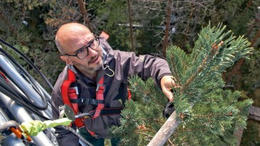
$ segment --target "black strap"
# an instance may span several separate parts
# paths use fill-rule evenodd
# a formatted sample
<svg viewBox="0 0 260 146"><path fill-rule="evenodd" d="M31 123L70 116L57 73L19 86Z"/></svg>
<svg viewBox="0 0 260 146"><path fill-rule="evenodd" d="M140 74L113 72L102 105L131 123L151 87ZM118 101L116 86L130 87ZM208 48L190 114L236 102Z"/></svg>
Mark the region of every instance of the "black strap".
<svg viewBox="0 0 260 146"><path fill-rule="evenodd" d="M110 115L121 114L121 110L123 110L123 108L121 107L117 107L119 108L103 108L100 113L101 116ZM82 113L75 116L75 118L86 118L93 117L93 116L95 112L95 110L94 110L92 111L91 111L87 113Z"/></svg>
<svg viewBox="0 0 260 146"><path fill-rule="evenodd" d="M106 108L102 109L100 115L107 115L120 114L122 109L124 109L120 107L118 108Z"/></svg>
<svg viewBox="0 0 260 146"><path fill-rule="evenodd" d="M88 105L89 104L97 106L99 102L100 103L103 103L104 105L104 101L102 100L98 100L91 98L80 98L76 99L70 99L70 101L72 104L75 103L83 105L82 104Z"/></svg>

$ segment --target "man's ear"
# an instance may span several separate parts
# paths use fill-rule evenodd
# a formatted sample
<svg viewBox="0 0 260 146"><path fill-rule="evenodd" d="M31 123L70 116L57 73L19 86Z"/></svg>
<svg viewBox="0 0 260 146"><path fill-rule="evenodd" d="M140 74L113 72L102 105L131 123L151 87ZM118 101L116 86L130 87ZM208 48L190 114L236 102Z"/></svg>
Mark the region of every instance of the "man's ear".
<svg viewBox="0 0 260 146"><path fill-rule="evenodd" d="M65 62L67 63L65 64L71 64L72 66L72 61L70 60L68 56L60 56L60 59Z"/></svg>

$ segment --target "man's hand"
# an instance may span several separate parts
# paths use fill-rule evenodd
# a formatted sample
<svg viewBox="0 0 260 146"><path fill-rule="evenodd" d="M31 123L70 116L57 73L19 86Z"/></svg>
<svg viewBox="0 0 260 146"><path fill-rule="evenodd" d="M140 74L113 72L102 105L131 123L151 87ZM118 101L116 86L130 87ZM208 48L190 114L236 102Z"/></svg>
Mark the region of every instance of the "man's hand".
<svg viewBox="0 0 260 146"><path fill-rule="evenodd" d="M169 100L169 102L173 102L174 99L173 94L171 90L173 88L180 88L180 86L176 84L173 76L170 76L169 75L162 77L162 78L160 82L162 90L165 95Z"/></svg>

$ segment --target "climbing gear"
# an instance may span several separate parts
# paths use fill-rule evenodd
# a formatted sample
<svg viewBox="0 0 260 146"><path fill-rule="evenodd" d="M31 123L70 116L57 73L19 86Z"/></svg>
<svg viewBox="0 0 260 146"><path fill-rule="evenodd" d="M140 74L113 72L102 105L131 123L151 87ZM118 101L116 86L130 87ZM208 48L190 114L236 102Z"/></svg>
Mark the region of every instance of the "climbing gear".
<svg viewBox="0 0 260 146"><path fill-rule="evenodd" d="M11 127L10 130L15 134L17 138L22 139L24 141L26 141L31 142L32 140L30 136L26 133L23 133L19 128Z"/></svg>
<svg viewBox="0 0 260 146"><path fill-rule="evenodd" d="M31 142L32 140L30 136L29 137L28 133L23 132L19 127L19 124L15 121L12 120L8 121L4 123L1 125L0 126L0 131L1 133L5 133L7 135L11 135L9 134L14 133L16 137L22 140L27 142Z"/></svg>
<svg viewBox="0 0 260 146"><path fill-rule="evenodd" d="M77 115L75 115L73 109L68 106L69 105L64 105L64 108L63 109L65 117L66 117L71 120L74 121L75 119L82 118L89 118L93 117L93 116L95 112L94 110L87 113L81 113ZM101 110L100 115L107 115L120 114L122 109L123 108L103 108L105 109Z"/></svg>
<svg viewBox="0 0 260 146"><path fill-rule="evenodd" d="M79 113L78 112L78 104L72 104L70 101L70 99L77 99L77 92L76 88L71 88L69 87L73 84L72 83L76 82L76 77L74 72L68 67L67 74L67 80L65 80L62 84L61 89L61 93L64 104L65 104L72 108L75 114ZM74 122L77 127L81 127L85 125L84 124L82 120L83 119L76 119Z"/></svg>
<svg viewBox="0 0 260 146"><path fill-rule="evenodd" d="M74 114L78 114L79 111L77 102L71 102L71 100L77 100L79 92L78 94L77 86L71 87L74 84L72 83L76 83L76 76L74 72L72 70L70 66L68 66L67 76L67 80L64 81L61 86L61 91L63 102L73 109L74 113ZM93 118L95 118L99 116L100 115L100 111L104 108L104 102L103 104L104 96L103 98L104 87L103 82L104 84L104 76L102 76L98 82L98 84L96 92L96 100L99 101L99 100L101 101L97 103L97 107ZM81 127L84 126L83 119L81 118L79 118L75 120L75 124L77 127ZM107 39L109 38L109 35L107 33L103 32L100 35L100 37ZM85 101L83 100L82 100L83 102Z"/></svg>
<svg viewBox="0 0 260 146"><path fill-rule="evenodd" d="M76 116L79 112L78 108L79 104L83 104L87 105L90 104L96 106L96 109L88 114L88 117L90 117L94 119L101 115L105 115L120 114L122 109L121 107L117 108L104 108L104 89L105 91L104 84L104 78L103 73L99 73L99 77L96 79L99 79L96 90L96 99L90 98L78 98L79 93L75 83L76 83L76 78L75 74L70 67L68 67L67 74L67 80L64 81L61 87L61 91L62 97L64 104L70 107L73 111ZM84 126L84 116L80 116L80 117L75 118L75 125L80 128Z"/></svg>
<svg viewBox="0 0 260 146"><path fill-rule="evenodd" d="M23 58L39 75L40 73L40 75L46 83L50 88L51 89L53 90L53 86L52 85L45 75L38 69L39 68L35 66L33 62L20 51L16 48L2 39L0 39L0 43L1 42L5 45L12 49L13 50ZM9 55L6 51L1 48L1 45L0 47L0 52L2 52L4 54L13 62L20 68L22 67L16 62L14 58ZM24 73L27 74L25 73L29 74L23 70Z"/></svg>
<svg viewBox="0 0 260 146"><path fill-rule="evenodd" d="M102 74L98 82L96 90L96 100L101 101L99 102L98 103L98 104L96 108L95 115L94 113L93 119L97 118L100 114L101 111L104 107L104 89L105 91L104 84L104 75Z"/></svg>
<svg viewBox="0 0 260 146"><path fill-rule="evenodd" d="M109 77L113 77L114 75L114 71L107 65L106 65L102 68L104 68L104 70L108 69L110 73L105 72L105 74Z"/></svg>
<svg viewBox="0 0 260 146"><path fill-rule="evenodd" d="M104 65L103 67L102 65L102 70L98 72L97 79L96 96L95 98L87 97L78 97L79 95L77 84L82 84L82 86L88 88L81 80L76 80L76 76L74 71L72 67L70 66L67 67L67 77L64 81L61 86L61 93L64 105L70 107L72 110L72 116L66 116L73 120L77 128L80 128L84 126L84 122L83 122L86 118L90 118L94 119L102 115L107 115L120 114L123 107L111 108L105 108L104 95L105 88L104 83L104 75L108 76L109 77L113 77L115 73L108 65ZM79 105L91 105L96 107L94 110L87 113L79 113ZM102 32L100 36L100 38L108 39L109 36L106 33ZM93 136L95 136L95 132L88 130L90 129L85 129ZM129 90L128 91L128 99L132 98L131 97L131 94Z"/></svg>

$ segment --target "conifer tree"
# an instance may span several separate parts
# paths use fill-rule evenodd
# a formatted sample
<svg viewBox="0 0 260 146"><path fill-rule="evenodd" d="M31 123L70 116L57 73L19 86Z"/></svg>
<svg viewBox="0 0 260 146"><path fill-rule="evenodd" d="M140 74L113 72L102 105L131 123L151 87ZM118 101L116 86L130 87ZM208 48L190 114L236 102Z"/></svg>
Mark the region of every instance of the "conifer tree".
<svg viewBox="0 0 260 146"><path fill-rule="evenodd" d="M202 29L198 36L198 40L195 43L193 50L191 54L186 54L181 48L174 46L170 46L167 51L167 59L177 83L182 87L179 89L174 89L175 98L174 103L178 118L181 122L168 141L169 144L182 145L236 145L236 140L233 134L237 128L245 127L249 108L253 101L249 99L240 100L240 92L225 89L225 83L222 78L222 74L227 68L232 66L238 59L247 57L252 51L250 44L243 36L235 37L231 31L226 31L225 26L219 25L213 28L210 24ZM122 111L121 126L112 128L111 131L115 136L121 137L121 145L147 145L166 119L162 117L162 112L167 102L167 98L163 94L158 87L155 86L153 80L142 81L139 77L132 77L129 81L131 86L130 88L134 98L126 103L126 108Z"/></svg>

